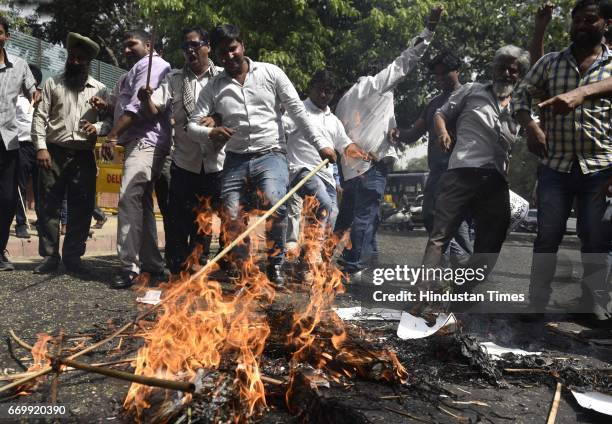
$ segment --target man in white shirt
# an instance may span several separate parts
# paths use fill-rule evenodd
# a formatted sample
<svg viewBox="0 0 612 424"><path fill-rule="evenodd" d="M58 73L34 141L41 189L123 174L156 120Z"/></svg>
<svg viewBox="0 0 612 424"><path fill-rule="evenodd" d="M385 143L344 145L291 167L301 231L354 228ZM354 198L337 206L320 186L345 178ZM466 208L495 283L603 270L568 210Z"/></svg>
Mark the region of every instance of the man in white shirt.
<svg viewBox="0 0 612 424"><path fill-rule="evenodd" d="M350 226L351 249L345 249L340 260L344 272L350 276L364 270L371 254L381 201L384 195L387 173L397 158L396 153L389 136L390 131L396 127L394 112L393 92L398 83L416 66L432 39L434 30L444 9L440 6L431 10L426 29L413 41L411 46L384 69L372 76L361 77L341 98L336 109L336 114L343 124L350 139L374 159L370 161L348 157L342 161L342 172L345 183L343 196L334 232L340 237Z"/></svg>
<svg viewBox="0 0 612 424"><path fill-rule="evenodd" d="M245 56L243 44L238 27L226 24L216 27L211 36L212 47L225 71L213 78L199 96L195 111L188 126L189 133L203 142L225 144L226 152L222 182L222 201L228 218L227 239L237 236L244 227L243 211L249 200L250 192L258 191L263 195L263 208L269 208L280 200L286 193L289 179L281 117L281 107L285 109L304 133L307 140L315 146L322 158L335 162L335 154L330 142L323 137L310 123L305 108L292 84L284 72L275 65L253 61ZM286 224L286 208L283 204L270 219L267 226L268 254L267 275L271 282L280 285L285 283L280 269L284 259ZM221 117L223 125L211 129L199 124L200 119L215 113ZM240 263L247 253L249 246L243 245L234 250L234 259Z"/></svg>
<svg viewBox="0 0 612 424"><path fill-rule="evenodd" d="M352 156L361 155L365 156L364 152L351 141L339 119L332 113L328 105L334 97L336 90L336 85L333 77L329 71L322 70L315 73L310 81L308 98L303 102L310 120L333 144L334 149L344 155L347 154ZM302 132L287 114L283 119L283 125L287 139L287 155L291 185L295 185L320 163L320 157L315 147L309 143ZM297 193L301 197L314 196L319 204L315 214L316 219L324 229L331 224L332 218L337 212L337 202L336 183L333 171L333 165L329 164L306 182Z"/></svg>
<svg viewBox="0 0 612 424"><path fill-rule="evenodd" d="M16 224L15 229L16 237L21 238L29 239L30 235L28 230L26 204L27 206L27 188L28 182L31 176L36 212L38 207L37 185L38 175L38 168L36 160L36 149L32 142L31 135L32 120L35 106L24 95L20 95L17 100L15 115L18 130L19 154L18 188L20 196L20 201L18 202L15 217ZM29 68L36 81L37 92L40 91L40 87L42 80L42 73L36 65L29 64Z"/></svg>
<svg viewBox="0 0 612 424"><path fill-rule="evenodd" d="M183 29L183 41L181 46L185 60L184 67L170 72L151 96L147 96L146 103L151 114L163 113L168 107L172 116L173 128L173 148L170 176L168 223L170 227L166 233L166 254L170 271L174 275L179 273L183 264L197 243L203 246L203 255L208 255L210 249L211 235L198 236L198 226L196 222L196 210L200 204L199 197L206 197L215 205L220 197L221 185L221 174L225 157L225 149L212 143L201 144L190 137L187 131L187 123L201 91L215 75L224 70L216 66L209 58L210 46L208 33L199 27Z"/></svg>

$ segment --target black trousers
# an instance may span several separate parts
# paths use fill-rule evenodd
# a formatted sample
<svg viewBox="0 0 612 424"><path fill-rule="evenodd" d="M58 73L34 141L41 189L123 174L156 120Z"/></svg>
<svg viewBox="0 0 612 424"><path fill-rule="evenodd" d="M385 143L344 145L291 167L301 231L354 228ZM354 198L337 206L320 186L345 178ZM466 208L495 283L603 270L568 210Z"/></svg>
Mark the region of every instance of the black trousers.
<svg viewBox="0 0 612 424"><path fill-rule="evenodd" d="M168 209L169 201L169 193L171 181L171 155L167 155L165 159L164 164L159 177L155 182L154 187L155 195L159 209L161 213L164 227L164 232L167 244L168 231L169 227L169 213Z"/></svg>
<svg viewBox="0 0 612 424"><path fill-rule="evenodd" d="M93 151L87 151L73 150L50 144L48 150L52 160L52 168L48 170L40 168L39 173L39 225L39 253L42 257L59 256L60 211L65 193L67 200L67 209L70 215L67 221L66 232L62 250L64 260L76 260L84 254L95 203L96 165Z"/></svg>
<svg viewBox="0 0 612 424"><path fill-rule="evenodd" d="M461 168L449 170L441 177L434 212L434 220L432 232L429 238L423 260L423 264L427 267L435 267L439 265L442 258L444 246L453 238L465 216L470 216L474 218L476 236L474 246L474 254L466 266L473 268L484 268L485 274L490 273L493 269L506 236L510 221L510 210L508 186L507 182L497 171L479 168Z"/></svg>
<svg viewBox="0 0 612 424"><path fill-rule="evenodd" d="M17 182L19 167L19 149L7 151L1 136L0 138L0 253L3 253L6 248L8 242L10 227L14 217L18 200L17 186Z"/></svg>
<svg viewBox="0 0 612 424"><path fill-rule="evenodd" d="M166 252L168 264L170 271L175 274L179 272L183 264L198 243L202 246L204 255L209 255L212 236L211 234L202 234L196 221L198 210L206 204L204 198L208 199L210 208L215 211L219 208L221 189L221 172L207 174L203 172L197 174L186 170L172 163L170 173L171 172L168 208L168 225L169 231L166 232Z"/></svg>
<svg viewBox="0 0 612 424"><path fill-rule="evenodd" d="M16 226L26 226L27 224L26 210L23 209L27 205L26 201L27 195L27 186L30 176L32 177L32 183L34 194L36 212L38 216L38 198L37 193L38 167L36 157L36 148L32 142L20 142L19 155L18 187L24 204L18 199L18 202L16 212Z"/></svg>

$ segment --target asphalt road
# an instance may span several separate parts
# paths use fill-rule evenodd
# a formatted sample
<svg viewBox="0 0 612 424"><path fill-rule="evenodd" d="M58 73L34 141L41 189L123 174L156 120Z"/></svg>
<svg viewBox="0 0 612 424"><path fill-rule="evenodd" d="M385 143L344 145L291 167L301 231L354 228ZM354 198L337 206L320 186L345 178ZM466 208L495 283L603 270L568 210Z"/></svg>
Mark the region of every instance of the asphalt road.
<svg viewBox="0 0 612 424"><path fill-rule="evenodd" d="M419 268L427 240L425 230L419 228L410 232L381 231L378 237L381 253L378 263L371 266L349 291L353 297L372 307L393 307L401 309L401 302L374 302L373 292L379 290L385 293L396 293L404 289L411 289L409 282L393 279L378 286L373 284L376 268L381 276L385 269L396 269L398 264L402 267ZM527 305L533 242L536 234L524 233L511 233L505 242L494 270L483 283L479 283L474 292L487 294L488 291L496 291L500 293L523 294L525 302L519 301L495 304L497 309L490 308L484 312L521 312ZM580 260L579 241L575 235L566 235L558 254L557 272L553 284L553 293L549 307L549 312L561 312L566 305L572 305L581 294L580 281L582 270ZM419 289L418 283L412 289ZM462 287L456 287L460 291Z"/></svg>
<svg viewBox="0 0 612 424"><path fill-rule="evenodd" d="M28 352L8 341L8 330L12 329L30 343L34 343L37 334L43 332L55 334L60 328L67 334L87 333L93 334L105 332L132 319L136 314L133 292L109 289L109 283L118 264L114 256L84 258L84 263L93 269L93 277L87 281L59 273L47 275L33 275L32 270L36 264L27 262L17 263L17 271L0 274L0 308L2 315L0 322L0 370L4 373L22 372L29 359ZM120 421L121 404L128 388L127 383L99 376L72 373L63 378L58 399L69 407L73 422L98 422L102 419ZM533 234L512 234L505 244L496 270L486 284L490 288L527 290ZM401 263L418 268L426 240L424 231L418 230L408 233L380 232L379 243L381 254L379 267L390 267ZM566 240L560 253L562 266L559 273L560 281L556 298L567 299L578 296L577 286L567 282L576 282L580 273L579 256L576 237L569 236ZM140 342L125 339L120 347L117 340L102 352L84 357L84 362L109 361L134 355ZM35 391L27 397L16 400L3 400L3 402L49 403L49 389ZM366 276L364 281L349 288L349 294L342 297L341 304L353 304L362 287L372 287ZM562 410L570 414L569 418L557 422L572 423L579 408L563 401ZM508 325L486 326L481 323L472 325L473 330L491 334ZM591 355L599 366L612 358L610 352L597 351ZM522 334L523 339L533 339L533 332L528 326ZM578 352L586 358L593 352L583 349ZM587 417L584 422L603 422L597 418ZM512 338L519 331L514 329L508 338ZM573 350L564 345L565 355ZM543 396L548 399L548 390L543 390Z"/></svg>

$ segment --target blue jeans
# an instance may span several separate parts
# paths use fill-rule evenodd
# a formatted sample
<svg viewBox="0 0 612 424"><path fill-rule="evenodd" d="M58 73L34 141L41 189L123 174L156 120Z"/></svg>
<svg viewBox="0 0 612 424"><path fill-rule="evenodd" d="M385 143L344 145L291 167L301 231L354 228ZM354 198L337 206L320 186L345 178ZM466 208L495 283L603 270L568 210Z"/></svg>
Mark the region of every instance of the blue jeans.
<svg viewBox="0 0 612 424"><path fill-rule="evenodd" d="M340 236L350 227L351 248L344 250L342 257L344 264L344 272L352 273L364 269L375 248L375 235L378 224L380 207L384 194L388 170L384 163L379 162L365 173L345 182L341 204L334 232Z"/></svg>
<svg viewBox="0 0 612 424"><path fill-rule="evenodd" d="M268 209L280 200L286 194L289 181L287 160L284 154L279 152L273 152L262 154L239 154L228 152L224 164L221 187L221 197L225 214L227 218L227 240L231 240L240 234L245 225L245 209L251 204L252 193L259 193L262 209ZM283 203L268 220L266 227L268 265L281 265L284 259L287 224L287 209ZM237 246L234 250L235 259L240 260L245 259L249 251L249 241L247 237L244 243Z"/></svg>
<svg viewBox="0 0 612 424"><path fill-rule="evenodd" d="M318 175L314 175L297 192L300 197L313 196L319 204L315 214L317 220L321 223L322 227L333 226L337 216L337 195L335 187L326 182ZM310 172L306 169L302 169L295 176L291 184L293 186L296 184Z"/></svg>
<svg viewBox="0 0 612 424"><path fill-rule="evenodd" d="M465 263L473 253L474 245L473 241L470 236L470 225L467 218L460 224L453 238L443 248L443 259L444 265L451 265L451 261L455 261L458 263ZM439 182L446 169L431 169L429 173L423 194L423 200L422 209L424 225L429 235L431 235L433 228L435 206L439 191L440 186Z"/></svg>
<svg viewBox="0 0 612 424"><path fill-rule="evenodd" d="M570 173L562 173L542 165L538 169L537 203L538 207L538 234L534 243L530 290L530 303L536 307L545 307L550 297L552 281L555 273L558 249L564 235L568 218L575 199L577 206L577 233L581 243L583 274L583 299L596 295L604 304L608 302L612 293L612 285L607 279L607 275L612 247L612 223L602 221L606 208L605 198L596 196L612 173L612 169L584 175L575 160Z"/></svg>

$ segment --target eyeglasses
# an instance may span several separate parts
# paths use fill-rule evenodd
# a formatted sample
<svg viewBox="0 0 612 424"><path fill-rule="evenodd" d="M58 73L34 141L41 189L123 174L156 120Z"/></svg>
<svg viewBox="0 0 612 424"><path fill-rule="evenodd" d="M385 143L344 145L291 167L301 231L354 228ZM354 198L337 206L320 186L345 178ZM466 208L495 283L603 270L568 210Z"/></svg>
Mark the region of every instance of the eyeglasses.
<svg viewBox="0 0 612 424"><path fill-rule="evenodd" d="M208 43L207 41L191 41L189 42L185 42L181 44L181 49L185 51L192 50L197 50L201 47L209 44Z"/></svg>

